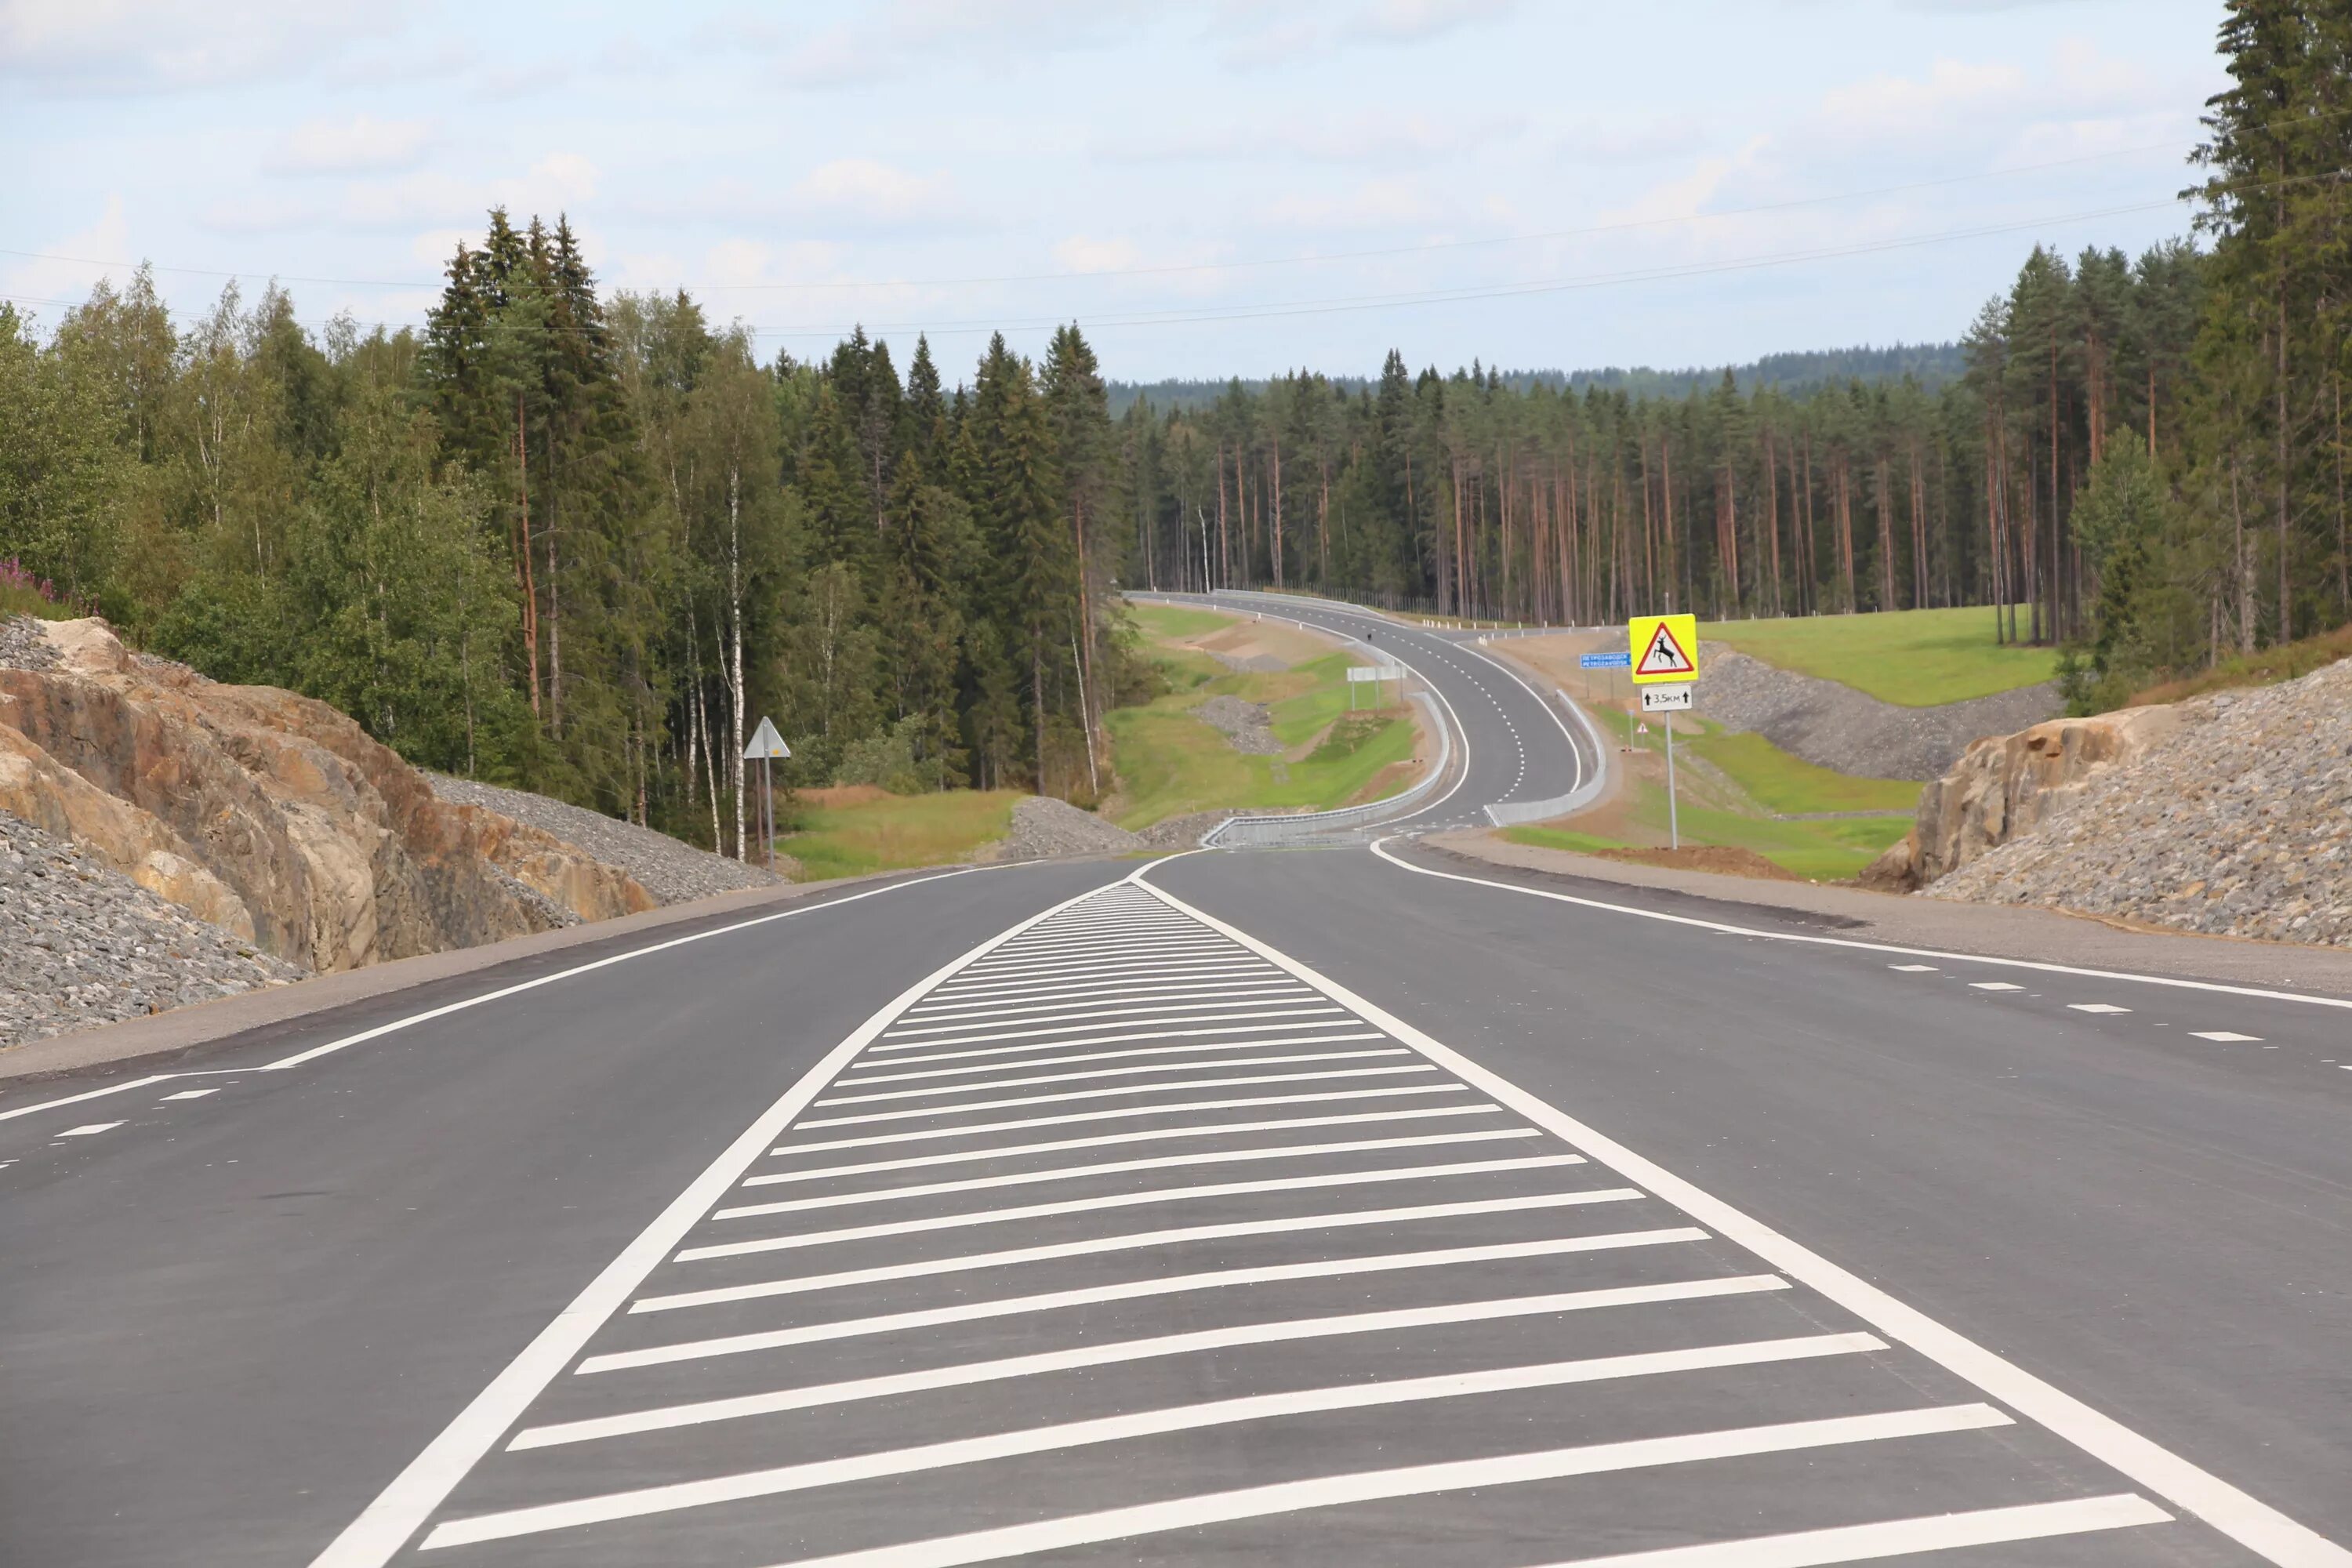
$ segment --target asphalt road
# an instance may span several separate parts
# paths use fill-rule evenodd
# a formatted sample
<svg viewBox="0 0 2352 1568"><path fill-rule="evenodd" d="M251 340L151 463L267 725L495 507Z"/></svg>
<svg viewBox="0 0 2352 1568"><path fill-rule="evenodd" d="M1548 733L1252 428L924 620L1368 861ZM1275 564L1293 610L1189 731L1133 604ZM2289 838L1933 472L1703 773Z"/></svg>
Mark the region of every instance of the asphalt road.
<svg viewBox="0 0 2352 1568"><path fill-rule="evenodd" d="M2350 1563L2352 1505L2352 1014L2315 1002L1884 952L1759 918L1739 932L1544 897L1538 879L1481 878L1400 839L1380 847L1008 868L915 879L761 919L565 952L226 1042L149 1083L123 1070L13 1090L0 1109L0 1563L251 1568L415 1563L761 1568L987 1563L1713 1567L1895 1561L1949 1565ZM1493 799L1538 713L1469 708L1469 673L1453 700L1480 759L1447 814ZM1525 790L1565 789L1554 752Z"/></svg>

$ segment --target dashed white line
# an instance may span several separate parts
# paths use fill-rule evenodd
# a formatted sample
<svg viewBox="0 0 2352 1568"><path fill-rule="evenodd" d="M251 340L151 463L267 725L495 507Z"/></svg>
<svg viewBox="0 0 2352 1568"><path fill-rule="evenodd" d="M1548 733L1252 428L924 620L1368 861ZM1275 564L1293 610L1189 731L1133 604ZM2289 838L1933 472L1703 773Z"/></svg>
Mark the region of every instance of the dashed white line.
<svg viewBox="0 0 2352 1568"><path fill-rule="evenodd" d="M2191 1031L2194 1037L2219 1043L2260 1043L2261 1037L2225 1030L2211 1031Z"/></svg>
<svg viewBox="0 0 2352 1568"><path fill-rule="evenodd" d="M125 1124L121 1120L79 1125L53 1134L57 1139L90 1136L107 1131Z"/></svg>
<svg viewBox="0 0 2352 1568"><path fill-rule="evenodd" d="M1969 983L1971 988L1992 992L2016 992L2024 989L2022 986L2006 982L1990 981Z"/></svg>
<svg viewBox="0 0 2352 1568"><path fill-rule="evenodd" d="M207 1088L184 1090L161 1097L163 1101L176 1101L190 1100L209 1096L217 1092L215 1089Z"/></svg>
<svg viewBox="0 0 2352 1568"><path fill-rule="evenodd" d="M2131 1008L2103 1003L2079 1003L2067 1005L2069 1009L2097 1015L2116 1015L2131 1013Z"/></svg>

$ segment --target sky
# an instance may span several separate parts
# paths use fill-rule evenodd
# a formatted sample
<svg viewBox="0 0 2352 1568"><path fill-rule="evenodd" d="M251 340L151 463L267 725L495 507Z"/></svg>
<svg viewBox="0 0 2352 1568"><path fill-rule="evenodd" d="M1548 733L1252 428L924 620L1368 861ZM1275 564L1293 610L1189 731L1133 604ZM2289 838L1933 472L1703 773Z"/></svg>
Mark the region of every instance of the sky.
<svg viewBox="0 0 2352 1568"><path fill-rule="evenodd" d="M42 323L143 258L176 314L205 310L234 277L247 299L278 277L306 322L421 323L457 243L478 237L487 208L570 218L605 288L691 291L715 319L755 331L762 355L821 356L855 322L906 351L926 331L950 381L967 374L994 329L1034 355L1057 321L1080 323L1114 379L1375 372L1392 347L1412 365L1580 368L1736 363L1772 351L1954 339L2035 243L2138 250L2190 229L2184 188L2202 102L2226 81L2213 47L2221 0L1675 0L1664 4L1461 0L879 0L862 5L310 0L0 0L0 293Z"/></svg>

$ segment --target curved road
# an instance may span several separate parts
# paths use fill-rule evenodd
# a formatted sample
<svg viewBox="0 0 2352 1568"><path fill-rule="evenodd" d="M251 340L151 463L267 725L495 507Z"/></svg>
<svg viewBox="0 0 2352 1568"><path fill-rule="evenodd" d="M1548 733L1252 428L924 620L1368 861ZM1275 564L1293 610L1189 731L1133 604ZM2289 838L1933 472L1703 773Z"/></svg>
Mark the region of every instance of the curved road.
<svg viewBox="0 0 2352 1568"><path fill-rule="evenodd" d="M894 1568L983 1563L1706 1568L1904 1561L1948 1567L2351 1563L2352 1006L2344 994L2199 984L2191 968L2140 976L1871 946L1791 914L1475 868L1393 837L1374 846L1003 868L907 878L530 959L239 1036L184 1058L0 1091L0 1562L34 1566ZM1401 631L1468 732L1472 766L1436 819L1560 788L1570 742L1472 649Z"/></svg>

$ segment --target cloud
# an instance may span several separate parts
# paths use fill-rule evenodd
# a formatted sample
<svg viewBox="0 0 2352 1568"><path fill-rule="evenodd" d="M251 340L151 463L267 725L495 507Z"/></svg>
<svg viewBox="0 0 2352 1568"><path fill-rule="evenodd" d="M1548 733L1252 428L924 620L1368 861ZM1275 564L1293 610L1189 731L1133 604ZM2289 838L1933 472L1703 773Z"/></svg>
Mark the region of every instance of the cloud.
<svg viewBox="0 0 2352 1568"><path fill-rule="evenodd" d="M312 69L356 41L397 32L399 10L352 0L0 0L0 79L17 79L46 93L152 91L214 87L265 77L299 74Z"/></svg>
<svg viewBox="0 0 2352 1568"><path fill-rule="evenodd" d="M348 121L311 120L283 137L264 165L270 173L308 175L340 175L404 172L419 165L435 139L434 126L425 120L382 121L362 113Z"/></svg>
<svg viewBox="0 0 2352 1568"><path fill-rule="evenodd" d="M1448 214L1412 181L1376 180L1362 182L1349 191L1330 195L1286 195L1263 205L1256 214L1262 226L1299 231L1335 233L1391 229L1442 221Z"/></svg>
<svg viewBox="0 0 2352 1568"><path fill-rule="evenodd" d="M1090 273L1123 271L1141 266L1141 254L1132 241L1122 238L1097 239L1086 236L1072 236L1057 243L1053 248L1055 260L1071 272Z"/></svg>
<svg viewBox="0 0 2352 1568"><path fill-rule="evenodd" d="M109 193L98 218L86 227L47 242L39 247L53 257L88 258L84 261L37 258L20 259L0 277L0 292L21 300L81 300L101 279L111 279L119 288L128 280L129 268L89 264L129 261L132 257L124 205L120 194ZM61 307L31 303L19 308L53 322L63 313Z"/></svg>
<svg viewBox="0 0 2352 1568"><path fill-rule="evenodd" d="M1463 155L1519 138L1527 127L1526 118L1519 113L1470 114L1435 119L1420 113L1380 113L1306 115L1279 120L1201 125L1107 144L1098 150L1108 160L1123 163L1204 162L1258 162L1275 154L1309 163L1398 166Z"/></svg>
<svg viewBox="0 0 2352 1568"><path fill-rule="evenodd" d="M1220 54L1225 64L1240 68L1259 68L1336 55L1355 45L1418 43L1505 16L1517 8L1517 0L1295 0L1291 5L1269 8L1251 0L1226 0L1216 8L1210 36L1224 39Z"/></svg>
<svg viewBox="0 0 2352 1568"><path fill-rule="evenodd" d="M484 180L468 179L436 172L414 173L396 179L352 181L334 194L311 197L281 194L229 198L206 207L197 220L200 226L219 234L245 236L323 230L428 230L446 239L477 234L484 213L503 205L520 221L534 214L552 218L594 198L603 184L598 167L579 153L557 153L541 159L520 174Z"/></svg>

